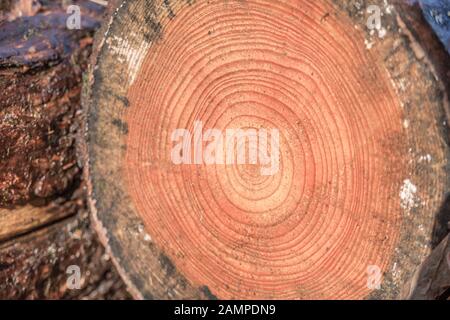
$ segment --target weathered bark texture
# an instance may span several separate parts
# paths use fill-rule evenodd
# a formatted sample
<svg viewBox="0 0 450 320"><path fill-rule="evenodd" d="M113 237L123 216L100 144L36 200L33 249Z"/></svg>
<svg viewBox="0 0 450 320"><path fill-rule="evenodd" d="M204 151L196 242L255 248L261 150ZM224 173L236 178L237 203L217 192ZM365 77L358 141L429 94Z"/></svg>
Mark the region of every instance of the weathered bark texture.
<svg viewBox="0 0 450 320"><path fill-rule="evenodd" d="M126 298L127 294L122 283L112 267L104 250L91 230L86 208L84 184L80 177L81 169L76 152L75 137L79 134L80 120L80 101L82 76L87 67L95 30L100 26L104 9L88 1L73 1L82 8L80 30L69 30L66 26L67 15L65 1L44 1L12 0L0 2L0 298L52 299L61 298ZM66 270L69 265L80 266L82 277L82 287L78 290L69 290L66 285L67 277Z"/></svg>
<svg viewBox="0 0 450 320"><path fill-rule="evenodd" d="M0 31L0 72L1 77L0 88L0 117L2 121L0 129L0 153L2 161L0 165L0 205L5 206L25 203L37 199L46 199L64 193L72 184L79 171L75 153L74 136L77 130L75 118L79 111L80 83L82 72L86 69L92 40L92 33L99 26L101 11L84 12L82 30L67 30L66 25L67 15L62 7L42 8L30 17L20 17L8 22L3 22Z"/></svg>
<svg viewBox="0 0 450 320"><path fill-rule="evenodd" d="M426 26L385 1L271 0L225 1L138 0L131 2L118 1L98 37L84 98L87 139L82 141L90 203L96 229L135 298L167 299L186 298L372 298L389 299L398 298L417 268L447 233L446 196L449 190L448 81L448 60ZM178 166L171 161L171 133L176 129L193 130L195 120L202 120L206 128L266 128L267 123L277 125L282 134L280 171L271 179L263 179L254 166L192 165ZM366 9L369 4L377 4L383 11L382 28L368 31ZM370 279L372 266L381 270L381 289Z"/></svg>
<svg viewBox="0 0 450 320"><path fill-rule="evenodd" d="M433 251L430 255L417 270L415 274L404 290L403 294L403 298L407 299L422 300L432 300L439 299L441 300L450 299L450 236L447 236Z"/></svg>
<svg viewBox="0 0 450 320"><path fill-rule="evenodd" d="M129 298L122 282L112 267L108 257L88 223L89 219L86 209L73 202L75 215L56 223L41 227L25 235L0 242L0 299L125 299ZM68 286L69 278L74 273L67 273L69 266L78 266L81 272L80 285L79 289ZM59 210L66 210L62 206Z"/></svg>
<svg viewBox="0 0 450 320"><path fill-rule="evenodd" d="M447 190L445 200L436 215L434 225L431 243L434 250L430 255L416 270L415 275L405 284L400 298L407 299L425 299L429 300L442 299L450 299L450 243L448 234L450 229L450 190ZM436 73L441 80L447 94L447 100L450 93L450 55L445 51L441 42L426 22L419 5L413 6L401 2L396 5L401 17L414 38L422 48L433 67ZM450 117L449 104L444 105L446 116L444 120L448 123ZM446 136L449 137L449 133L447 129Z"/></svg>

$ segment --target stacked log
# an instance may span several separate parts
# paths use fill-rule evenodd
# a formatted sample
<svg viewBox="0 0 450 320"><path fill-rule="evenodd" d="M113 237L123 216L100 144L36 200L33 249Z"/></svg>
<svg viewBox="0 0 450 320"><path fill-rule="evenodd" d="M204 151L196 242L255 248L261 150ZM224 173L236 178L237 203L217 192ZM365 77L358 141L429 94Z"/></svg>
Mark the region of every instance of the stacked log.
<svg viewBox="0 0 450 320"><path fill-rule="evenodd" d="M77 1L73 3L81 8L81 27L78 31L67 28L68 5L58 1L1 1L0 16L0 298L65 298L126 298L127 294L102 247L90 227L85 198L84 184L81 178L81 167L77 157L75 138L79 134L81 109L80 102L83 73L87 68L95 30L100 26L104 8L86 1ZM70 287L68 270L70 266L80 267L79 287Z"/></svg>

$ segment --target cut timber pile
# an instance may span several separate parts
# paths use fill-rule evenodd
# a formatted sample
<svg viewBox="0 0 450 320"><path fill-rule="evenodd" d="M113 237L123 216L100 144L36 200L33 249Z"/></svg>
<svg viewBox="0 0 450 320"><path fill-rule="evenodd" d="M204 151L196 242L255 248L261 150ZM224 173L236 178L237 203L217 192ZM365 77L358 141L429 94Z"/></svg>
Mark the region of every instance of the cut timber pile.
<svg viewBox="0 0 450 320"><path fill-rule="evenodd" d="M448 115L447 76L431 64L427 46L421 46L413 26L385 1L371 1L382 9L382 29L368 31L366 8L360 1L303 0L191 1L120 1L99 36L85 98L87 121L87 142L84 147L91 206L96 228L135 297L168 299L185 298L327 299L338 298L397 298L410 295L409 279L447 231L441 218L449 186L449 150L446 119ZM178 128L193 132L196 121L201 121L204 129L280 129L280 170L273 176L261 176L259 165L177 165L173 163L171 134ZM382 276L381 288L369 285L372 268L379 268Z"/></svg>
<svg viewBox="0 0 450 320"><path fill-rule="evenodd" d="M70 30L66 28L67 13L60 1L18 1L0 1L0 298L52 298L89 298L126 297L122 283L113 269L89 224L80 166L76 156L75 137L79 132L80 102L82 72L86 69L93 42L92 37L94 32L100 25L103 9L86 1L74 1L82 7L82 30ZM67 288L67 268L72 264L81 268L81 287L78 291Z"/></svg>

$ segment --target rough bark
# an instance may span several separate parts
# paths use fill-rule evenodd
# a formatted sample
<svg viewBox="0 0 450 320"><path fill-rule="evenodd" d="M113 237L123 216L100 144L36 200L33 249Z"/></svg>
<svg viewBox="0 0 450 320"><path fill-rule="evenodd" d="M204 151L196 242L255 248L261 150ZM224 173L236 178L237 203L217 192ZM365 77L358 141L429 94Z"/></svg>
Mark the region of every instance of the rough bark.
<svg viewBox="0 0 450 320"><path fill-rule="evenodd" d="M450 299L450 238L448 235L433 251L427 259L422 263L409 283L405 287L402 298L416 300L443 300Z"/></svg>
<svg viewBox="0 0 450 320"><path fill-rule="evenodd" d="M446 191L447 196L441 207L436 214L431 242L434 249L430 255L416 270L414 275L405 285L402 292L401 297L405 299L425 299L429 300L442 299L450 299L450 266L449 243L448 236L450 228L450 201L449 190ZM429 61L441 80L446 92L450 94L450 56L444 48L442 43L426 22L419 5L412 6L409 4L400 2L396 5L400 15L413 36L423 49ZM446 118L444 121L450 120L450 111L446 103L445 108ZM446 135L449 135L448 130Z"/></svg>
<svg viewBox="0 0 450 320"><path fill-rule="evenodd" d="M89 218L86 210L79 200L69 200L57 209L66 210L75 215L71 217L49 225L43 226L24 235L0 242L0 299L128 299L129 297L124 285L111 265L109 257L99 243L95 234L89 226ZM81 273L80 288L69 287L70 266L79 266ZM70 201L73 206L72 210L68 210L66 206ZM80 194L74 198L82 198Z"/></svg>
<svg viewBox="0 0 450 320"><path fill-rule="evenodd" d="M78 128L75 119L79 110L80 87L82 72L86 70L92 39L92 33L100 24L101 10L84 12L82 30L67 30L66 25L67 15L63 8L50 6L50 8L42 7L31 16L18 17L11 21L3 22L0 32L0 116L2 120L0 130L0 153L1 157L0 170L0 205L4 206L21 204L38 199L47 199L63 193L72 185L79 171L75 153L74 136Z"/></svg>
<svg viewBox="0 0 450 320"><path fill-rule="evenodd" d="M81 165L77 159L75 137L79 134L80 120L80 98L83 73L86 69L91 51L94 31L101 25L103 8L88 1L75 1L82 9L81 30L69 30L66 26L67 15L65 1L12 1L1 1L0 14L0 298L13 299L128 298L126 290L110 263L107 255L90 228L85 202L84 184L80 177ZM67 268L70 264L80 266L82 273L82 286L79 291L67 289Z"/></svg>

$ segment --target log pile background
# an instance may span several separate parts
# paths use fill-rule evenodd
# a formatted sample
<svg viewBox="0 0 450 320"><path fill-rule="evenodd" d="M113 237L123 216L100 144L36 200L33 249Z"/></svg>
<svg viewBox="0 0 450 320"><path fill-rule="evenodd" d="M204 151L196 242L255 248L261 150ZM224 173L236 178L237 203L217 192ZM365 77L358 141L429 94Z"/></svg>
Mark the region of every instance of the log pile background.
<svg viewBox="0 0 450 320"><path fill-rule="evenodd" d="M111 298L128 298L128 293L90 227L83 182L80 177L82 168L77 160L75 138L79 134L80 98L83 72L86 70L92 46L94 32L100 25L105 8L87 1L74 1L82 7L82 29L70 30L66 28L67 12L67 1L14 1L0 1L0 227L0 298L88 298L92 299ZM67 267L76 264L81 269L82 287L78 290L67 289Z"/></svg>

